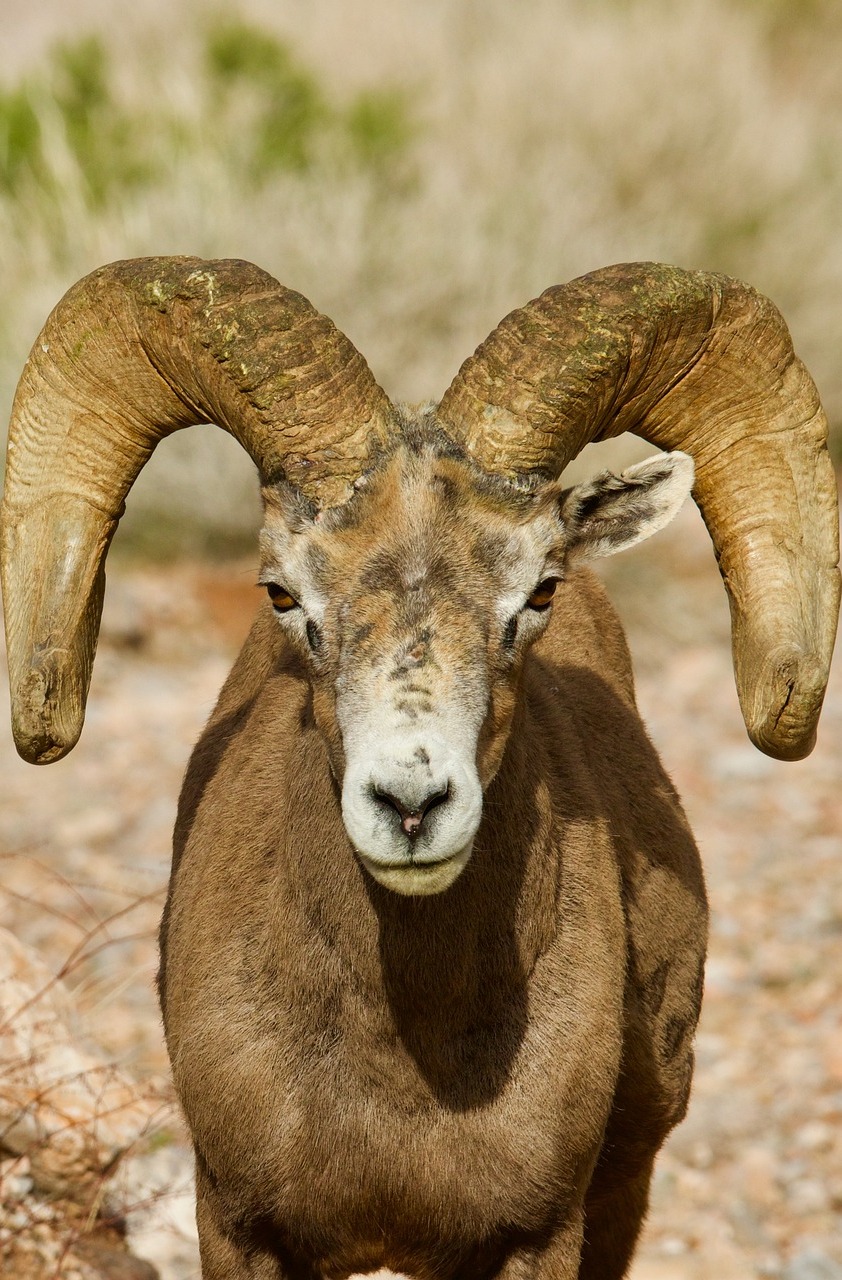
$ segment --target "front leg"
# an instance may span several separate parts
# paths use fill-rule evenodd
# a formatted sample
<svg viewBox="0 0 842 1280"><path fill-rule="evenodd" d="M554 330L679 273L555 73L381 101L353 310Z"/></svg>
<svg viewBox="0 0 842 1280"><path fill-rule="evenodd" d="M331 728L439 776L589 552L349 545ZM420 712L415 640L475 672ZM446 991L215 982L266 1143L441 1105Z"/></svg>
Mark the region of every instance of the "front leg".
<svg viewBox="0 0 842 1280"><path fill-rule="evenodd" d="M578 1280L583 1236L583 1216L580 1210L562 1227L558 1228L545 1246L518 1250L510 1254L504 1265L495 1275L494 1280Z"/></svg>
<svg viewBox="0 0 842 1280"><path fill-rule="evenodd" d="M198 1229L202 1280L319 1280L317 1273L300 1261L282 1258L278 1252L239 1232L233 1232L226 1228L224 1216L220 1211L212 1182L202 1170L202 1160L197 1158L196 1185Z"/></svg>
<svg viewBox="0 0 842 1280"><path fill-rule="evenodd" d="M245 1249L235 1242L223 1229L210 1207L206 1198L197 1195L197 1214L202 1280L293 1280L293 1273L283 1267L277 1257L272 1257L264 1251L257 1252Z"/></svg>
<svg viewBox="0 0 842 1280"><path fill-rule="evenodd" d="M655 1156L646 1161L636 1177L631 1177L602 1195L594 1194L594 1184L586 1201L585 1238L578 1280L621 1280L627 1273L648 1206L649 1188Z"/></svg>

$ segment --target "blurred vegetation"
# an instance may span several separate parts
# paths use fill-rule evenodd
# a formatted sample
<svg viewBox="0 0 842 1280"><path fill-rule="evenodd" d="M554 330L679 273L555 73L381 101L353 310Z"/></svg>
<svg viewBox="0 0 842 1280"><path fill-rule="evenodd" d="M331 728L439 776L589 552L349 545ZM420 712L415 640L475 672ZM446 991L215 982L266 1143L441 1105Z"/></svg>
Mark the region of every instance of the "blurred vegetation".
<svg viewBox="0 0 842 1280"><path fill-rule="evenodd" d="M543 0L517 7L504 0L427 0L422 16L414 0L350 7L337 0L267 5L245 0L212 18L175 6L152 22L141 0L120 32L92 29L51 47L0 86L0 415L5 416L26 351L50 307L73 281L104 261L153 253L248 257L306 295L346 330L391 395L412 400L440 394L462 360L504 314L547 286L613 261L650 258L737 275L753 283L780 305L827 406L837 458L842 462L842 312L842 250L837 213L842 202L842 84L835 55L842 44L842 6L831 0ZM248 544L258 513L249 463L221 432L198 430L166 440L134 489L118 541L141 554L206 551Z"/></svg>
<svg viewBox="0 0 842 1280"><path fill-rule="evenodd" d="M314 165L334 166L348 163L379 168L397 164L405 156L413 133L409 99L398 90L362 90L341 108L332 103L317 74L296 59L287 44L267 32L241 22L229 22L213 28L207 38L205 64L209 97L208 119L225 126L236 120L243 164L253 181L260 186L278 170L305 170Z"/></svg>
<svg viewBox="0 0 842 1280"><path fill-rule="evenodd" d="M261 187L279 170L301 171L320 165L326 175L341 164L381 168L404 159L414 131L408 97L396 89L363 90L344 104L333 103L316 73L298 61L286 43L270 33L237 20L213 25L205 34L200 86L203 108L199 116L177 114L164 102L156 108L123 102L115 87L113 60L101 38L92 35L53 47L41 72L10 88L0 88L0 190L10 198L33 193L47 201L61 200L70 170L76 174L92 211L134 187L154 188L177 158L209 149L232 166L231 177Z"/></svg>
<svg viewBox="0 0 842 1280"><path fill-rule="evenodd" d="M93 210L102 205L113 191L153 180L155 169L144 161L144 119L118 104L110 87L108 57L101 40L89 37L54 49L44 75L31 78L11 89L0 90L0 188L10 198L29 193L50 201L60 200L64 186L60 160L70 162ZM59 163L54 162L56 138L61 150Z"/></svg>
<svg viewBox="0 0 842 1280"><path fill-rule="evenodd" d="M317 78L310 70L296 64L288 48L265 32L239 23L218 28L207 43L207 68L210 90L213 95L212 119L224 118L234 107L248 104L248 114L243 131L247 164L255 181L259 182L276 169L305 169L313 162L319 137L331 123L331 113Z"/></svg>

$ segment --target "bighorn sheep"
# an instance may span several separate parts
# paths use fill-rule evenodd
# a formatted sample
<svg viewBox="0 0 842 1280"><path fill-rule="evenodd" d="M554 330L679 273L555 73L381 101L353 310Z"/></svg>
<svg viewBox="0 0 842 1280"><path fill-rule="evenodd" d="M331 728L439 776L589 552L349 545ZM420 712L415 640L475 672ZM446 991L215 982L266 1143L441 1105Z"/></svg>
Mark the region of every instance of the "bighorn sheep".
<svg viewBox="0 0 842 1280"><path fill-rule="evenodd" d="M651 264L616 265L551 290L506 318L464 365L436 408L395 409L349 341L303 299L246 262L153 258L104 266L68 291L36 341L14 401L3 517L3 568L15 739L23 757L44 764L70 751L81 729L103 595L105 554L132 482L162 436L198 421L216 421L243 443L260 470L265 504L261 578L269 594L188 767L178 814L171 885L161 932L160 995L173 1074L195 1143L202 1264L205 1280L336 1277L387 1266L423 1280L481 1277L608 1280L625 1275L644 1213L654 1154L687 1105L707 927L703 876L685 817L636 712L628 654L619 622L582 560L630 545L669 520L692 485L715 546L732 607L736 677L749 735L764 752L794 760L812 749L838 612L836 493L818 396L772 303L731 278ZM557 477L584 444L629 430L674 453L564 492Z"/></svg>

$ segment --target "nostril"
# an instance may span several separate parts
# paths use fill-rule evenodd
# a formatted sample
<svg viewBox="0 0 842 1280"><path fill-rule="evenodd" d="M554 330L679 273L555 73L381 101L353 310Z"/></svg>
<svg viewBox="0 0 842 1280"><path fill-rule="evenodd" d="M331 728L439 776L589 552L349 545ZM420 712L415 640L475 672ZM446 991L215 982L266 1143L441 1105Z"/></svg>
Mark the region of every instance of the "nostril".
<svg viewBox="0 0 842 1280"><path fill-rule="evenodd" d="M401 828L410 840L414 840L420 832L426 817L432 810L446 802L450 795L450 787L448 785L431 793L419 803L402 799L389 792L377 788L373 789L373 797L377 803L396 812L400 819Z"/></svg>
<svg viewBox="0 0 842 1280"><path fill-rule="evenodd" d="M424 802L421 810L422 818L430 812L447 801L450 796L450 787L449 784L428 796Z"/></svg>

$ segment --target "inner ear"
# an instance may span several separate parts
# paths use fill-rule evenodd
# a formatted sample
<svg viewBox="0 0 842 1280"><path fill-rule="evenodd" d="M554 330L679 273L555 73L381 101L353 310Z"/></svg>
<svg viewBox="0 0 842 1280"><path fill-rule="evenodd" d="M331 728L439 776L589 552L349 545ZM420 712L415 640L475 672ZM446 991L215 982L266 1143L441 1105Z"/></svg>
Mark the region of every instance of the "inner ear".
<svg viewBox="0 0 842 1280"><path fill-rule="evenodd" d="M677 452L659 454L617 475L606 472L561 494L559 501L559 514L565 527L566 552L576 559L590 559L614 554L646 539L669 523L678 512L691 491L694 477L694 463L688 454Z"/></svg>

